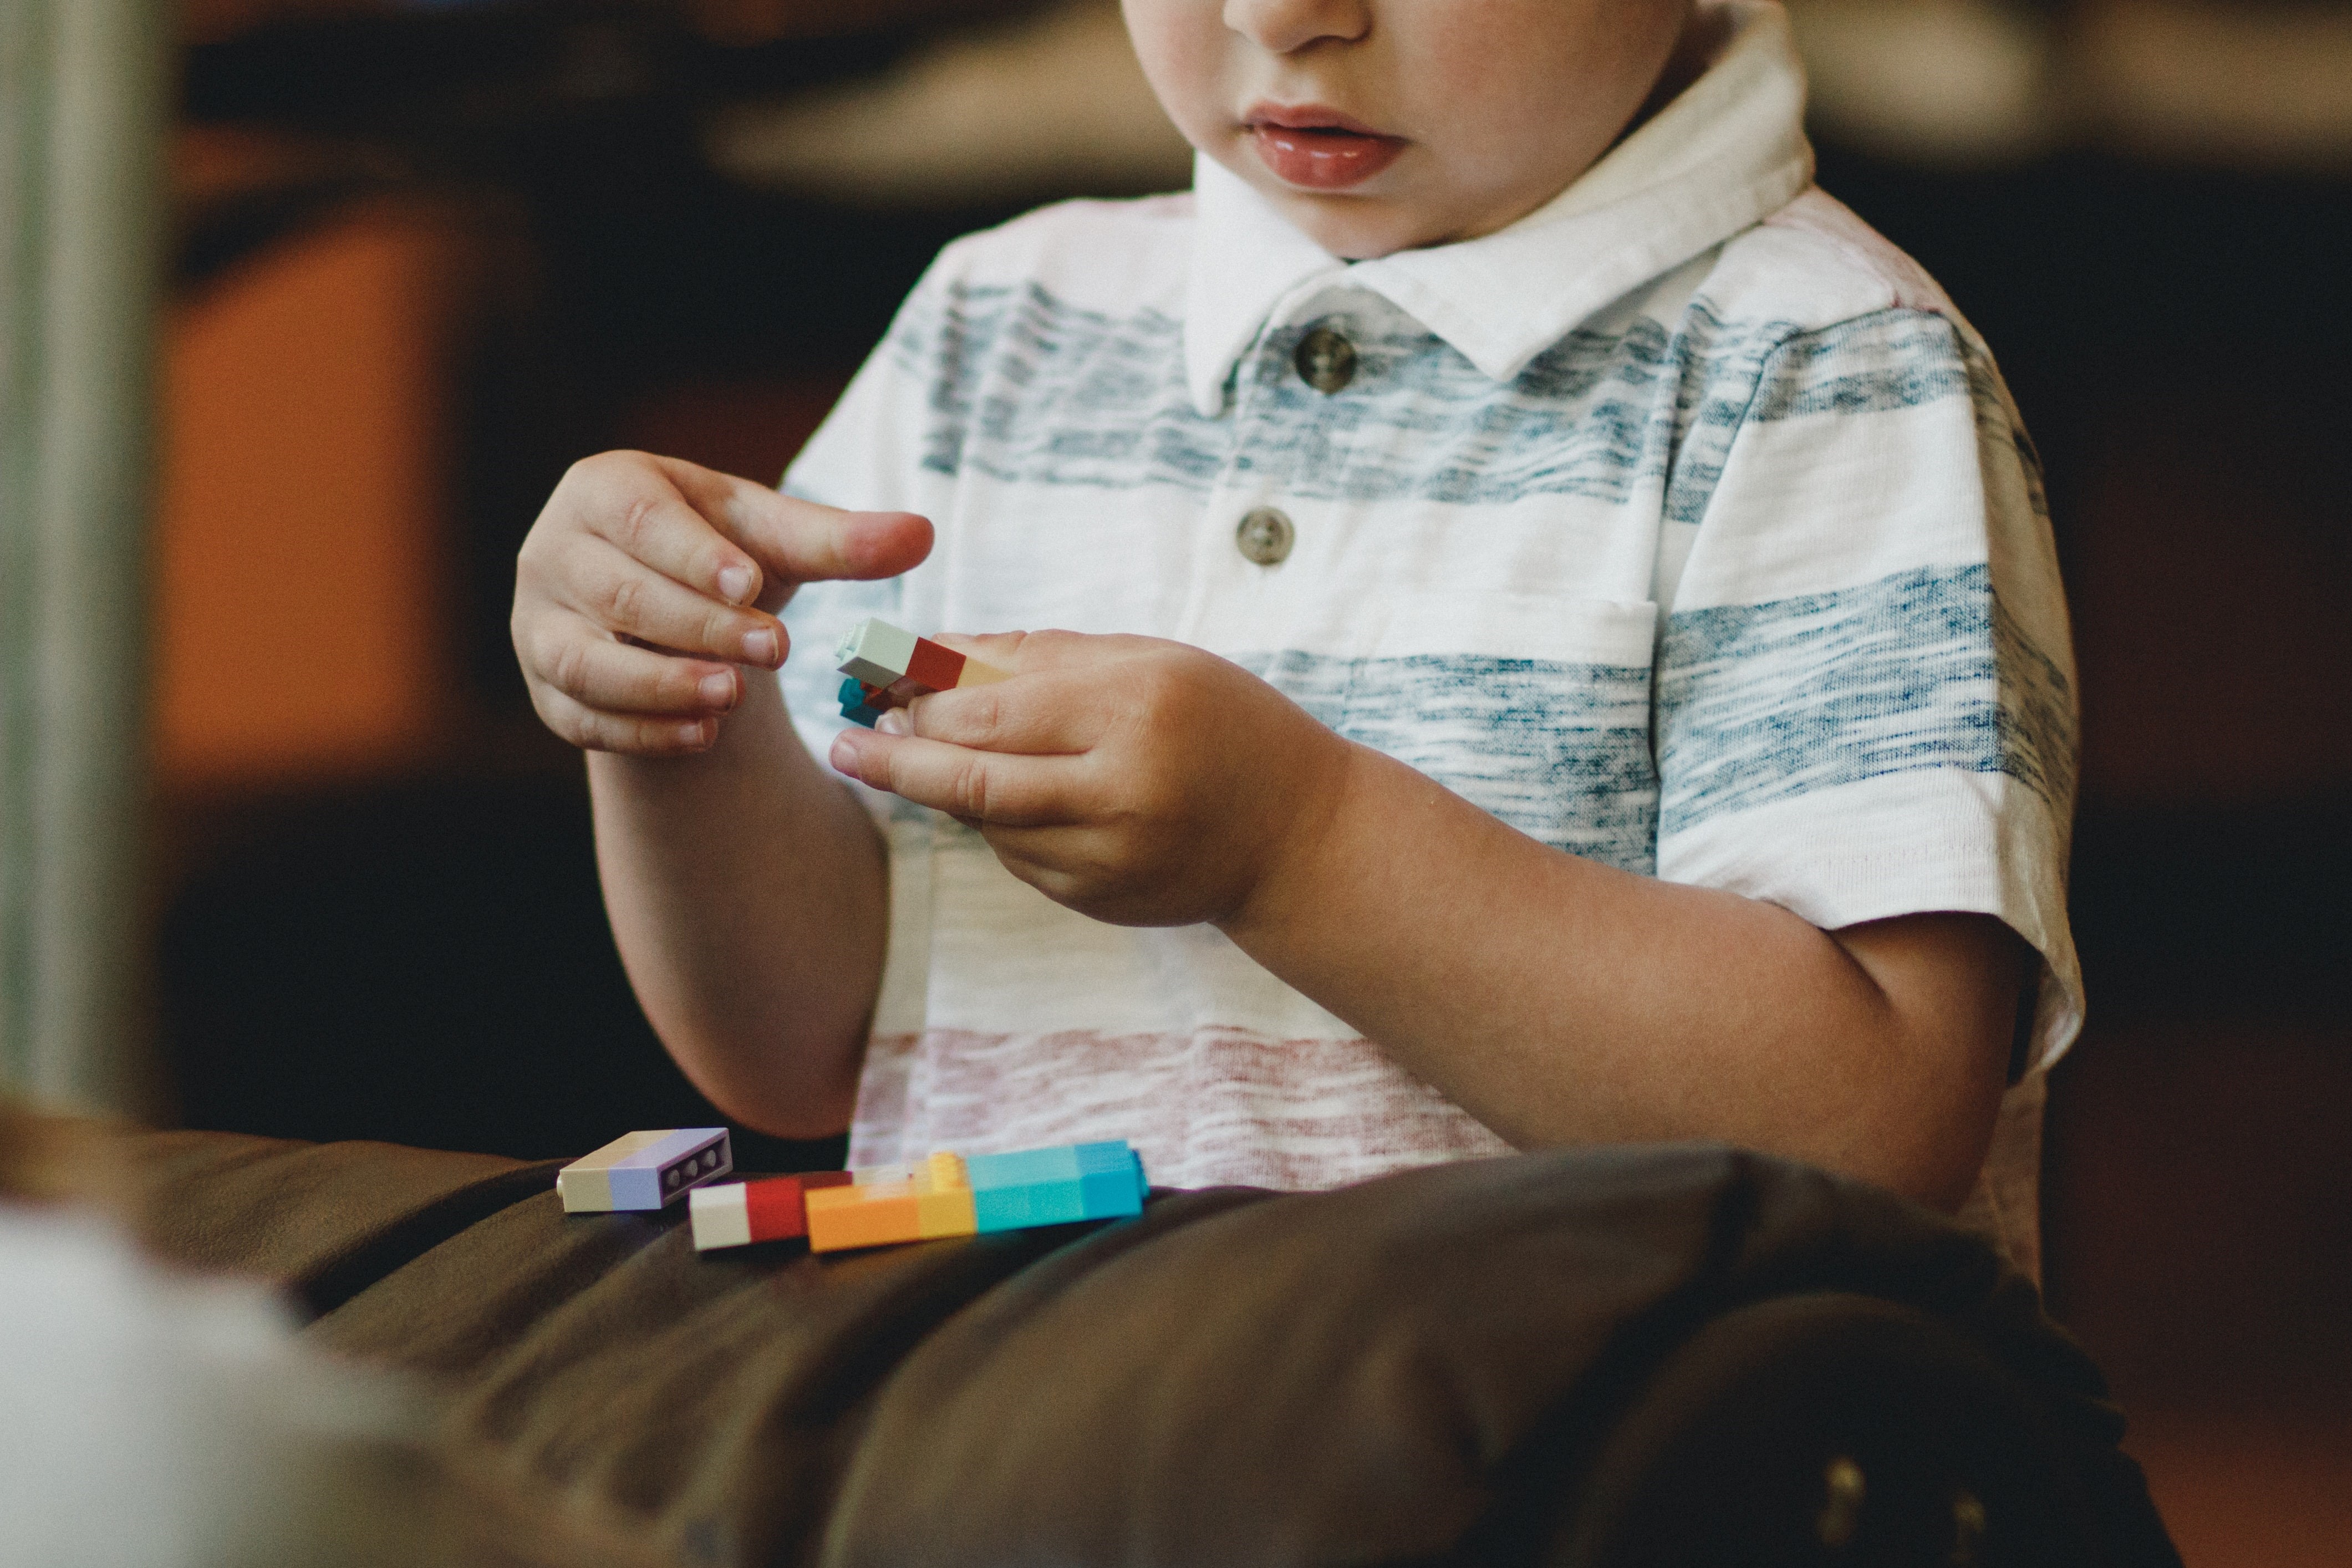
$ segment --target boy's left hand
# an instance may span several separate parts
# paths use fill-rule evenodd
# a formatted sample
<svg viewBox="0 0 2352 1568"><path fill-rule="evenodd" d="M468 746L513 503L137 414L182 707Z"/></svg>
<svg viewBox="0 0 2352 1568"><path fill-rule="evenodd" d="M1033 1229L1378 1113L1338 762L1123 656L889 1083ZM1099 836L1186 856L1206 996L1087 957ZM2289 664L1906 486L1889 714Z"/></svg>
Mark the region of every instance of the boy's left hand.
<svg viewBox="0 0 2352 1568"><path fill-rule="evenodd" d="M920 696L885 715L875 731L851 728L835 741L830 761L846 775L954 816L979 830L1010 871L1059 902L1098 920L1124 925L1176 925L1230 919L1309 844L1337 807L1353 747L1265 682L1229 662L1186 645L1152 638L1042 632L939 639L1014 675L1013 680Z"/></svg>

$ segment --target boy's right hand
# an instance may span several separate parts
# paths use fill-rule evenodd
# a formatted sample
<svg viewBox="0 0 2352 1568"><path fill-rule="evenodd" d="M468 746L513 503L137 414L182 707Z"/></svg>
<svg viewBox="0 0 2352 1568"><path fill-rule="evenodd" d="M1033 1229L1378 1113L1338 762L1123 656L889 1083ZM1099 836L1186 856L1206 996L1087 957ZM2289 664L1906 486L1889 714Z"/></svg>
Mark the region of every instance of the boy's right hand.
<svg viewBox="0 0 2352 1568"><path fill-rule="evenodd" d="M555 733L582 748L649 756L697 753L715 743L722 717L743 699L743 664L773 670L783 661L788 638L775 614L804 581L893 577L919 563L931 549L931 524L914 514L850 512L786 497L776 490L673 458L620 450L583 459L565 473L520 549L510 633L535 710Z"/></svg>

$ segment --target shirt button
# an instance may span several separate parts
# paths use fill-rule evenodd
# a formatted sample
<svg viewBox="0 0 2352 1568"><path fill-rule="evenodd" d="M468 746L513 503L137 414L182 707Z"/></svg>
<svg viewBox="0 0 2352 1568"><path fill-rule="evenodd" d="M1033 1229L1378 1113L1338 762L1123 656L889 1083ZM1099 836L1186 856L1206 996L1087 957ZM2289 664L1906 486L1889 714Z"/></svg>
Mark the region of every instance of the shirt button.
<svg viewBox="0 0 2352 1568"><path fill-rule="evenodd" d="M1292 521L1281 510L1272 508L1255 508L1244 515L1236 530L1236 542L1243 556L1260 566L1276 566L1287 558L1295 543L1296 532Z"/></svg>
<svg viewBox="0 0 2352 1568"><path fill-rule="evenodd" d="M1334 395L1349 384L1355 374L1358 362L1356 350L1348 338L1329 326L1318 326L1304 336L1294 353L1294 365L1302 379L1322 394Z"/></svg>

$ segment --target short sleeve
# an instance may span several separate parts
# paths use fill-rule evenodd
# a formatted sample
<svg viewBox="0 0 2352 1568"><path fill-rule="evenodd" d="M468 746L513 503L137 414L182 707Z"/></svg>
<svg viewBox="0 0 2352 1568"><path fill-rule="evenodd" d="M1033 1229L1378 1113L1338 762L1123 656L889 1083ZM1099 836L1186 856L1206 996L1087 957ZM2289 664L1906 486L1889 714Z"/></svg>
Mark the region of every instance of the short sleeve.
<svg viewBox="0 0 2352 1568"><path fill-rule="evenodd" d="M1824 930L1921 911L1992 914L2018 931L2044 959L2029 1068L2053 1060L2080 1029L2083 991L2064 907L2077 745L2071 636L2036 459L1990 356L1963 322L1935 310L1892 309L1786 338L1765 358L1685 547L1657 658L1654 740L1660 776L1659 875L1781 904Z"/></svg>

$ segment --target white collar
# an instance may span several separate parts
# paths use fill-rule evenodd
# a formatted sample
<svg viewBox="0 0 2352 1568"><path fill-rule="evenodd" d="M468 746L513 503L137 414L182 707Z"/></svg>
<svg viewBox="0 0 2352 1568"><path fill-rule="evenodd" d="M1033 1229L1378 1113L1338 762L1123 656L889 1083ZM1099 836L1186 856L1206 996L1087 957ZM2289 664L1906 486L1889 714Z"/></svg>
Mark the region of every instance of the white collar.
<svg viewBox="0 0 2352 1568"><path fill-rule="evenodd" d="M1351 263L1332 257L1289 223L1244 181L1205 156L1195 156L1196 228L1184 322L1188 392L1202 416L1218 416L1236 363L1276 314L1338 279L1379 293L1454 346L1487 375L1503 382L1600 308L1759 221L1801 194L1811 181L1812 155L1801 128L1805 84L1783 9L1769 0L1719 0L1731 36L1701 78L1544 206L1489 237Z"/></svg>

